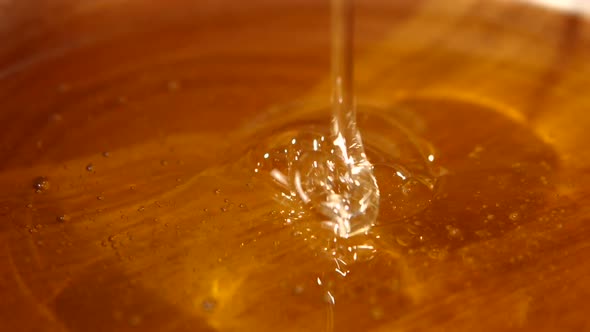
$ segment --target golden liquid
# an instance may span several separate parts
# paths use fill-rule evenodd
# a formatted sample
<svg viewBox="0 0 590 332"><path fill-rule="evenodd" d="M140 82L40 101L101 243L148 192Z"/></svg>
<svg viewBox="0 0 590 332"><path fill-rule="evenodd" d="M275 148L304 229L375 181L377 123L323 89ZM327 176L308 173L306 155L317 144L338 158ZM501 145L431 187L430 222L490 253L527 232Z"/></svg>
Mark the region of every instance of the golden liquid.
<svg viewBox="0 0 590 332"><path fill-rule="evenodd" d="M161 161L132 170L117 168L116 155L93 162L95 173L87 172L85 163L68 163L68 168L53 176L53 185L77 186L86 194L79 199L80 212L52 210L61 197L59 191L36 193L32 185L17 214L31 216L21 222L23 238L37 248L30 256L12 256L13 265L24 270L32 259L40 261L39 269L51 274L53 282L65 281L75 267L71 259L85 261L86 253L93 251L101 272L80 276L66 284L50 305L60 319L76 329L99 323L99 327L149 325L150 310L163 310L136 293L138 287L153 290L197 318L199 329L231 330L237 328L271 330L286 325L288 330L314 329L354 330L374 328L401 315L425 296L437 296L414 287L431 287L419 283L414 266L421 266L421 273L439 274L436 262L449 259L467 269L502 269L530 257L527 246L540 240L534 234L520 235L531 223L551 228L564 221L555 192L554 168L559 167L553 150L522 126L488 108L459 100L413 99L385 110L359 109L359 127L363 130L369 157L376 164L375 173L382 190L380 215L371 239L372 250L358 251L365 259L345 261L331 255L331 237L320 225L320 218L295 202L277 200L277 189L271 178L253 172L269 147L280 147L281 138L291 138L294 130L306 134L310 124L326 122L314 120L320 112L313 108L312 117L301 104L290 110L290 119L277 120L276 113L223 141L215 135L183 140L182 149L171 152ZM488 250L513 251L514 262L487 261L479 247L470 248L471 243L490 242ZM128 172L129 182L100 192L101 173L115 170ZM426 181L402 181L395 168L379 166L381 161L405 164L405 172L436 180L432 190ZM199 162L198 173L193 162L181 162L212 151L225 151L211 162ZM513 247L495 247L494 241L510 231L520 244ZM117 273L133 273L138 275L127 284L116 286ZM458 122L481 129L461 131L454 125ZM46 285L24 280L42 294ZM149 277L133 269L151 265ZM103 261L99 256L114 254L117 260ZM100 238L99 242L85 243L85 237ZM166 189L154 191L154 181ZM358 245L366 245L367 238L360 238ZM75 249L80 255L63 254ZM355 236L346 245L355 246ZM181 270L170 271L165 265ZM68 270L58 267L68 263Z"/></svg>
<svg viewBox="0 0 590 332"><path fill-rule="evenodd" d="M482 299L494 297L496 291L509 288L503 319L511 326L535 321L540 313L522 314L533 295L524 290L534 277L552 277L549 267L536 267L557 239L554 233L582 223L570 180L585 173L563 163L563 157L526 122L510 117L502 109L459 96L439 97L408 93L392 105L375 107L359 104L358 124L381 191L379 215L370 237L353 237L335 246L372 246L367 250L354 251L364 259L334 256L334 234L321 226L322 219L311 209L285 197L269 173L273 168L287 169L293 151L329 134L330 106L310 101L278 107L275 111L263 112L228 134L222 132L224 121L210 123L211 131L158 137L151 141L62 160L6 170L0 180L7 193L3 197L3 243L6 247L5 302L20 313L30 310L32 319L1 317L8 328L50 326L51 330L88 331L136 330L223 331L391 331L391 326L427 329ZM133 107L134 101L117 101L117 108ZM65 128L76 125L65 116L62 120ZM178 97L174 92L166 91L167 101ZM431 320L421 326L423 310ZM458 292L476 295L453 298ZM527 272L523 280L514 277Z"/></svg>
<svg viewBox="0 0 590 332"><path fill-rule="evenodd" d="M400 315L424 294L413 288L412 264L430 265L451 255L460 255L460 263L476 268L481 264L490 264L469 249L471 243L490 241L508 232L526 228L529 222L543 222L549 227L559 222L558 210L550 208L556 204L553 170L557 165L554 152L525 128L485 107L457 100L427 100L417 99L384 111L359 108L359 126L363 131L370 158L376 165L375 172L383 193L380 212L370 240L365 237L352 237L345 246L370 245L370 250L354 250L365 257L357 262L352 258L334 255L331 233L320 228L321 218L276 191L269 177L247 177L253 166L266 171L263 154L270 151L275 165L289 159L281 156L296 131L314 124L314 117L302 111L301 119L281 126L270 120L258 127L252 157L257 163L250 162L250 155L207 174L207 181L194 185L207 190L209 198L203 198L203 209L230 196L229 201L218 213L210 213L212 231L199 230L211 234L215 229L225 239L236 232L235 243L220 248L221 257L209 257L217 272L208 271L201 276L220 289L204 293L220 307L207 313L215 326L223 330L230 327L222 324L246 313L253 324L262 328L289 325L295 330L311 326L318 330L324 323L335 329L354 330L369 328ZM463 124L478 126L482 131L449 135L448 129L459 118ZM263 303L236 303L239 294L261 293L270 300ZM317 316L305 322L293 319L296 310L317 312ZM385 160L387 165L406 165L407 181L397 174L401 168L382 167L378 160ZM197 252L213 248L218 238L211 236L210 243L198 248ZM524 259L528 251L515 250L514 259ZM514 135L499 136L489 139L494 132L508 132ZM267 317L269 310L283 315ZM538 240L527 236L526 244ZM292 114L305 107L298 104ZM240 203L247 207L247 213L239 208ZM239 288L225 294L223 289ZM285 145L275 144L281 137ZM480 126L488 123L487 132ZM216 198L215 188L222 192ZM428 142L417 135L419 131ZM513 250L507 247L494 250ZM458 118L447 118L454 113Z"/></svg>

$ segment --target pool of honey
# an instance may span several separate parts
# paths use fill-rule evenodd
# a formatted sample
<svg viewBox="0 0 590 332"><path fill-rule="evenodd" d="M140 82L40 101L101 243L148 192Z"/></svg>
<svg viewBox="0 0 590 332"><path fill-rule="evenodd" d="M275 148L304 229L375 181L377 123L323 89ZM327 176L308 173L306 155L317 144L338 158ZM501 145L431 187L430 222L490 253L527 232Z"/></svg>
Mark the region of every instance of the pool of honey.
<svg viewBox="0 0 590 332"><path fill-rule="evenodd" d="M357 260L337 260L326 248L333 238L320 227L321 218L299 203L277 199L277 187L268 173L254 171L266 152L284 147L284 133L303 131L311 120L318 127L328 91L328 6L324 3L291 1L278 3L256 0L243 8L230 1L214 4L184 2L171 6L141 2L59 2L36 6L9 2L0 4L0 14L10 22L0 28L1 36L23 35L0 47L1 186L0 203L0 329L18 331L449 331L582 331L590 328L586 313L590 284L588 208L590 154L586 146L590 118L585 111L590 100L583 90L588 86L590 27L583 17L514 3L461 1L450 7L434 1L388 3L371 0L359 5L357 68L360 126L371 160L393 160L413 171L418 158L433 178L432 188L419 184L407 185L387 167L376 166L376 176L382 192L379 218L370 238L351 239L346 245L371 245ZM47 17L47 10L61 10L61 17Z"/></svg>

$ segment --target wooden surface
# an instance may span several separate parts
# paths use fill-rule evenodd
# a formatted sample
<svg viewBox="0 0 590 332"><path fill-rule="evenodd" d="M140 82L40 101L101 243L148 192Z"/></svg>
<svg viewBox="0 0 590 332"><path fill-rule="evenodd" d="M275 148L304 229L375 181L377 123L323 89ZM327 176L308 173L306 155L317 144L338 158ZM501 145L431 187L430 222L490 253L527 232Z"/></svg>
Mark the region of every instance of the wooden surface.
<svg viewBox="0 0 590 332"><path fill-rule="evenodd" d="M283 229L270 227L263 235L256 226L230 223L263 215L258 196L219 180L204 180L202 171L223 157L226 146L236 144L229 134L274 106L329 96L329 9L327 1L298 0L280 1L27 1L0 1L0 315L0 331L185 331L324 330L325 303L304 305L299 297L291 302L278 296L268 274L289 278L288 269L314 268L297 246L285 239L278 250L270 251ZM476 138L500 146L486 162L497 167L503 158L514 163L521 157L550 167L551 198L525 210L527 217L488 239L468 238L458 244L447 244L444 237L434 237L432 245L447 248L444 255L430 260L397 254L405 272L396 305L364 325L368 331L590 331L590 224L590 150L587 146L590 124L590 23L583 17L507 1L392 1L370 0L358 5L357 84L359 101L381 105L403 105L426 117L426 138L447 152L442 161L458 169L471 167L464 160ZM356 316L354 303L344 303L334 316L338 330L357 332L366 320ZM236 205L231 215L203 212L214 200L216 212L226 198ZM474 178L454 187L458 196L468 189L478 193L480 179ZM525 198L517 190L493 192L511 204ZM32 184L38 176L47 177L51 187L37 195ZM389 270L368 268L365 276L374 284ZM216 197L215 190L226 185L232 197ZM352 286L361 286L368 281L357 275L350 278ZM216 289L214 301L203 297L206 288ZM253 238L258 240L245 251L237 249ZM459 131L466 139L448 138ZM209 300L218 305L208 313ZM240 202L250 211L238 212Z"/></svg>

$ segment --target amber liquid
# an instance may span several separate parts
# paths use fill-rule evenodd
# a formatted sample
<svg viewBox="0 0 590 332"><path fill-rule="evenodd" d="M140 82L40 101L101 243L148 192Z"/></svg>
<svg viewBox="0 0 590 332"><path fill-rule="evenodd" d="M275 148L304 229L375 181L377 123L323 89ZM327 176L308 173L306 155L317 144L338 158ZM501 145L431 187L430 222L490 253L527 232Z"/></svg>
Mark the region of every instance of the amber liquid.
<svg viewBox="0 0 590 332"><path fill-rule="evenodd" d="M562 169L560 155L524 121L517 121L502 109L459 96L433 96L409 93L388 107L358 103L357 123L380 190L379 213L368 237L351 237L344 242L323 226L323 215L289 193L271 173L275 168L287 173L298 152L327 152L326 138L331 137L331 106L307 100L267 111L228 134L212 132L165 137L151 143L108 151L4 173L1 181L11 192L5 198L8 222L6 226L7 265L18 289L28 296L10 296L9 303L41 312L39 322L73 331L143 330L220 331L390 331L391 326L426 328L412 314L436 300L449 299L452 309L469 304L448 296L480 282L483 296L501 287L487 282L486 275L509 274L527 262L539 260L549 232L564 227L576 206L570 204L563 174L574 171ZM522 314L511 306L505 320L517 326L522 320ZM528 294L514 293L509 304L526 302ZM217 130L224 124L212 123Z"/></svg>
<svg viewBox="0 0 590 332"><path fill-rule="evenodd" d="M277 120L276 113L256 126L252 135L249 128L231 138L233 149L224 145L198 145L203 140L222 143L216 135L185 141L183 150L167 154L166 162L141 167L128 174L129 184L109 189L100 187L101 173L117 169L115 153L94 163L96 176L85 170L85 162L72 162L52 175L53 185L39 194L32 187L19 212L32 217L20 226L33 246L44 271L53 275L57 283L71 272L59 268L70 246L99 255L114 255L117 259L102 262L102 272L77 278L56 296L59 318L81 328L100 316L100 326L127 328L149 324L151 303L134 291L138 287L150 289L199 320L201 328L225 331L241 328L270 331L282 326L281 330L368 330L394 320L426 297L448 290L435 284L421 284L421 273L441 274L441 282L461 275L437 270L437 262L448 261L474 269L498 269L504 262L489 262L474 243L489 242L491 251L510 251L515 260L530 259L531 251L523 247L540 239L524 234L530 222L552 228L562 222L556 194L554 170L558 165L554 151L524 127L491 109L464 101L417 98L384 110L359 107L359 127L363 130L368 155L375 165L375 174L382 190L381 207L371 241L372 249L358 252L366 257L352 263L340 261L331 255L333 233L321 227L321 218L297 202L284 197L270 176L253 172L268 151L279 165L294 131L310 127L329 135L325 124L331 113L326 108L322 118L315 107L309 112L299 104L289 109L290 119ZM80 208L83 213L50 210L60 195L54 186L84 185ZM199 146L209 151L225 150L225 158L203 165L197 175L190 175L195 168L191 158L201 153ZM120 269L139 274L130 285L112 286L108 280L117 280ZM510 231L516 236L514 247L494 247L494 241ZM163 193L152 193L152 178L143 178L148 173L161 174L154 180L170 189ZM481 130L460 132L454 125L460 120ZM72 176L70 168L85 172L84 178L99 180L98 184ZM153 267L149 276L132 271L145 263ZM20 269L29 265L22 256L12 258ZM120 192L134 203L112 201ZM415 178L437 178L433 189L429 183ZM80 240L89 236L98 240L83 245ZM399 173L417 174L407 182ZM243 150L244 134L252 147ZM406 169L387 167L395 163L406 165ZM92 300L110 307L94 307ZM43 284L36 284L37 292L43 293ZM181 269L170 274L167 266ZM86 303L77 311L70 311L81 303ZM98 288L88 289L87 284L95 284ZM499 131L515 135L495 135ZM62 214L70 216L60 221ZM366 245L365 238L358 245Z"/></svg>

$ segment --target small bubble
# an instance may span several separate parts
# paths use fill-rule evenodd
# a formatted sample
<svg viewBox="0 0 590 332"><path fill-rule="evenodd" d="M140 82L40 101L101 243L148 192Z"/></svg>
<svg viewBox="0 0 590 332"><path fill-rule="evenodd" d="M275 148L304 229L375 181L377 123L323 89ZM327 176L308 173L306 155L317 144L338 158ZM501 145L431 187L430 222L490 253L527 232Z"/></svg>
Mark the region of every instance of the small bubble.
<svg viewBox="0 0 590 332"><path fill-rule="evenodd" d="M132 315L129 320L129 324L132 326L137 326L141 323L142 319L142 317L138 315Z"/></svg>
<svg viewBox="0 0 590 332"><path fill-rule="evenodd" d="M455 239L462 239L462 234L460 229L451 225L447 225L446 227L448 234L449 237Z"/></svg>
<svg viewBox="0 0 590 332"><path fill-rule="evenodd" d="M140 206L138 209L138 212L142 212L146 209L145 208L144 206Z"/></svg>
<svg viewBox="0 0 590 332"><path fill-rule="evenodd" d="M545 176L541 176L540 178L540 182L544 185L548 185L548 181L546 177Z"/></svg>
<svg viewBox="0 0 590 332"><path fill-rule="evenodd" d="M446 250L440 249L435 248L428 251L428 256L433 259L436 260L441 260L445 258L446 258L447 254Z"/></svg>
<svg viewBox="0 0 590 332"><path fill-rule="evenodd" d="M496 217L492 214L488 214L490 215L487 215L487 218L488 220L492 220Z"/></svg>
<svg viewBox="0 0 590 332"><path fill-rule="evenodd" d="M383 309L379 307L374 307L372 308L371 309L371 317L375 320L380 320L383 318L384 314Z"/></svg>
<svg viewBox="0 0 590 332"><path fill-rule="evenodd" d="M214 192L217 196L218 195L221 193L221 189L215 189Z"/></svg>
<svg viewBox="0 0 590 332"><path fill-rule="evenodd" d="M68 92L71 88L70 84L62 83L57 86L57 90L59 93L63 93Z"/></svg>
<svg viewBox="0 0 590 332"><path fill-rule="evenodd" d="M469 153L468 157L474 159L478 158L481 152L485 150L484 149L482 146L478 145L476 145L473 150Z"/></svg>
<svg viewBox="0 0 590 332"><path fill-rule="evenodd" d="M57 113L54 113L50 115L50 120L54 122L59 122L63 120L63 118L61 114Z"/></svg>
<svg viewBox="0 0 590 332"><path fill-rule="evenodd" d="M517 212L512 212L509 216L510 220L515 221L516 221L520 218L520 214Z"/></svg>
<svg viewBox="0 0 590 332"><path fill-rule="evenodd" d="M46 177L40 176L33 180L33 188L37 193L41 193L47 191L50 187L50 183Z"/></svg>
<svg viewBox="0 0 590 332"><path fill-rule="evenodd" d="M103 201L104 199L104 197L102 196L97 196L97 200Z"/></svg>
<svg viewBox="0 0 590 332"><path fill-rule="evenodd" d="M103 157L107 158L110 157L110 152L106 151L102 153Z"/></svg>
<svg viewBox="0 0 590 332"><path fill-rule="evenodd" d="M305 288L301 285L296 285L293 289L293 294L295 295L299 295L303 293L304 289Z"/></svg>
<svg viewBox="0 0 590 332"><path fill-rule="evenodd" d="M86 170L89 172L93 172L94 171L94 167L93 164L89 163L91 164L89 164L86 166Z"/></svg>
<svg viewBox="0 0 590 332"><path fill-rule="evenodd" d="M227 208L223 207L222 207L219 209L223 212L227 212Z"/></svg>
<svg viewBox="0 0 590 332"><path fill-rule="evenodd" d="M167 166L168 165L168 161L164 160L161 160L160 163L162 166Z"/></svg>
<svg viewBox="0 0 590 332"><path fill-rule="evenodd" d="M30 203L25 206L30 209L31 208L33 207L32 203Z"/></svg>
<svg viewBox="0 0 590 332"><path fill-rule="evenodd" d="M207 298L202 301L201 305L204 311L209 312L213 311L217 305L217 301L215 299L211 298Z"/></svg>
<svg viewBox="0 0 590 332"><path fill-rule="evenodd" d="M58 216L57 219L58 222L63 223L69 221L71 219L70 216L69 216L65 214Z"/></svg>
<svg viewBox="0 0 590 332"><path fill-rule="evenodd" d="M242 204L239 204L239 208L243 208L242 209L246 208L246 205L244 203L240 203Z"/></svg>
<svg viewBox="0 0 590 332"><path fill-rule="evenodd" d="M174 80L167 82L167 87L169 91L175 91L179 89L180 87L180 83L178 81Z"/></svg>

